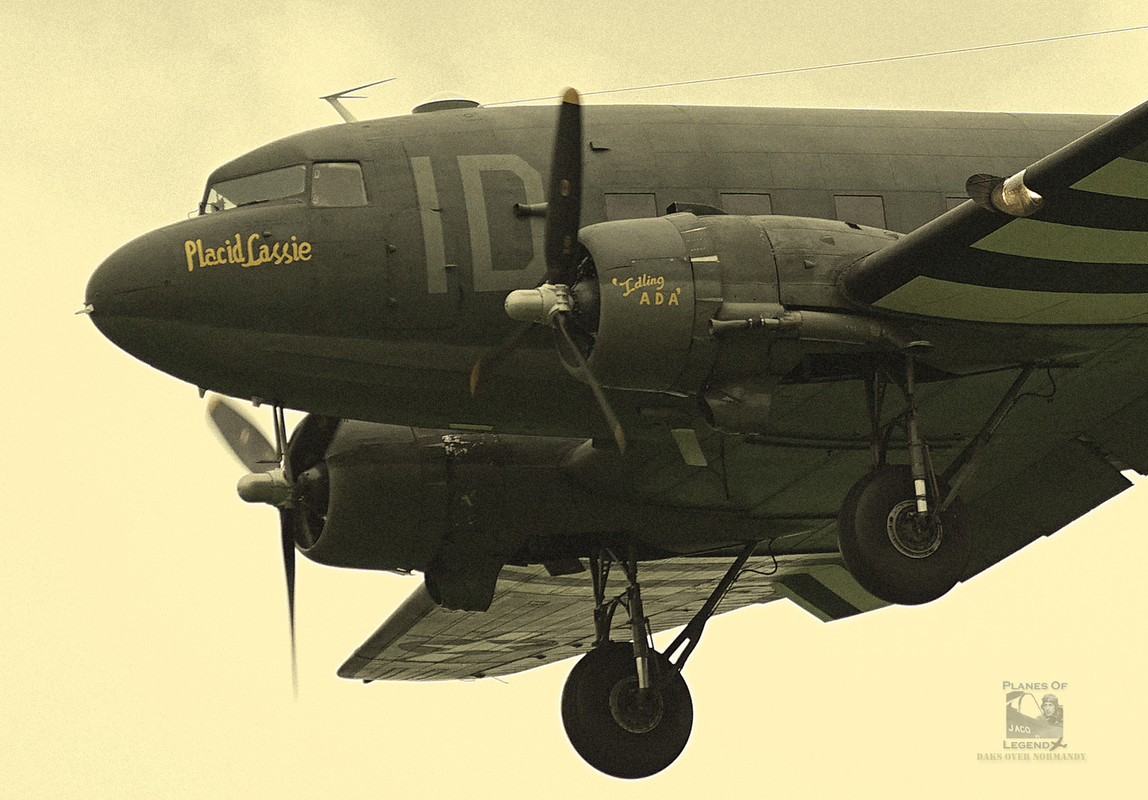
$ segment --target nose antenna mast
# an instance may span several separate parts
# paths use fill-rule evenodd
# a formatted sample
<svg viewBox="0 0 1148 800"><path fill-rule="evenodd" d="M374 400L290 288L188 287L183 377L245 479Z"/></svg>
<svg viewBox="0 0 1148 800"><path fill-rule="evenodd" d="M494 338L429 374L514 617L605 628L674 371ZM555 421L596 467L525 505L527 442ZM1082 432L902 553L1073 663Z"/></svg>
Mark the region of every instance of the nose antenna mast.
<svg viewBox="0 0 1148 800"><path fill-rule="evenodd" d="M389 78L354 87L335 93L323 96L319 99L329 102L346 123L353 123L359 121L341 102L342 99L362 99L363 95L356 95L352 93L391 81L395 79L393 76Z"/></svg>

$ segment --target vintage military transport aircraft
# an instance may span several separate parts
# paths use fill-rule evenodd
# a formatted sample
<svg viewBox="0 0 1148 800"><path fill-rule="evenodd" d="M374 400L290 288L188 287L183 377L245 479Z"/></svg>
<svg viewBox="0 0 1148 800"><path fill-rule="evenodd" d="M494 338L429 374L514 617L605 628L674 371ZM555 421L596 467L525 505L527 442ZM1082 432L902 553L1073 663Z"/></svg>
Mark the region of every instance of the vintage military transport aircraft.
<svg viewBox="0 0 1148 800"><path fill-rule="evenodd" d="M618 777L644 777L667 767L685 747L694 714L681 670L712 614L784 597L826 621L891 604L927 603L1038 537L1052 533L1129 485L1121 470L1148 470L1148 103L1119 116L610 105L583 108L571 89L555 114L544 106L485 108L463 100L429 103L408 116L343 124L290 136L230 161L210 175L198 216L143 235L110 255L88 282L85 308L100 331L130 354L188 383L274 409L274 444L230 404L213 399L210 417L249 472L238 484L241 498L278 507L291 609L295 550L324 565L423 574L419 587L338 670L361 681L496 677L579 655L562 694L562 719L574 748L595 768ZM685 625L664 653L652 648L652 633ZM288 439L283 408L309 412Z"/></svg>

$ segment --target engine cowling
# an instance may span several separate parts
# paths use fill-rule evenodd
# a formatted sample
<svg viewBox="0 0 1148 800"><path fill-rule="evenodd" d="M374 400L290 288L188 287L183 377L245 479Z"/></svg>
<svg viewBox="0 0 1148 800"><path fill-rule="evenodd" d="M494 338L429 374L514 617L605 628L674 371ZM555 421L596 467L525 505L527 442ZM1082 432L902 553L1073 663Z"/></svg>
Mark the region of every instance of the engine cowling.
<svg viewBox="0 0 1148 800"><path fill-rule="evenodd" d="M712 366L713 353L709 343L709 322L721 304L721 267L706 228L690 213L664 217L601 223L583 228L578 237L592 259L598 319L587 363L603 386L632 390L681 393L695 393Z"/></svg>
<svg viewBox="0 0 1148 800"><path fill-rule="evenodd" d="M731 432L755 432L767 424L770 388L819 356L897 350L911 341L907 333L881 320L856 314L835 283L843 268L895 240L898 234L837 221L779 216L696 215L678 212L663 217L599 223L580 230L579 241L586 251L581 280L570 289L589 367L600 384L615 389L701 396L715 426Z"/></svg>

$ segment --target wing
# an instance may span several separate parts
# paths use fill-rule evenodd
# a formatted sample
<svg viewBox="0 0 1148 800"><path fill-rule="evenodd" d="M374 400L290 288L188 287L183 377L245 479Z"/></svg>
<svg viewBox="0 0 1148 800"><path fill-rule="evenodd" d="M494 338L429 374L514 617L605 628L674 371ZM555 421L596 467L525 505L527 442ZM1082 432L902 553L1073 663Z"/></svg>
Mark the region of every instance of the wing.
<svg viewBox="0 0 1148 800"><path fill-rule="evenodd" d="M338 670L339 677L366 680L445 680L507 675L587 653L594 640L590 573L552 577L542 566L503 568L493 603L487 612L448 611L434 604L422 584ZM719 606L717 614L786 597L824 621L844 617L885 605L857 585L836 554L796 556L754 556ZM731 565L732 558L692 557L642 563L641 574L643 605L655 633L687 624ZM624 586L615 578L616 592Z"/></svg>
<svg viewBox="0 0 1148 800"><path fill-rule="evenodd" d="M971 200L853 265L841 279L849 295L879 311L968 322L1022 325L1123 325L1148 323L1148 106L1146 102L1006 179L978 175L968 181ZM1148 470L1148 387L1143 368L1148 351L1144 329L1119 328L1112 344L1056 378L1053 408L1030 403L1015 410L1006 424L1004 438L991 446L985 463L963 491L977 538L968 574L975 574L1038 536L1051 534L1128 486L1119 469ZM1001 328L1001 336L1024 336L1022 327ZM963 392L966 381L955 383L950 391ZM957 403L944 410L960 413Z"/></svg>
<svg viewBox="0 0 1148 800"><path fill-rule="evenodd" d="M972 176L967 186L972 199L859 262L842 278L849 296L881 310L979 322L1007 322L1029 324L1111 324L1148 321L1148 106L1146 102L1007 179L984 175Z"/></svg>

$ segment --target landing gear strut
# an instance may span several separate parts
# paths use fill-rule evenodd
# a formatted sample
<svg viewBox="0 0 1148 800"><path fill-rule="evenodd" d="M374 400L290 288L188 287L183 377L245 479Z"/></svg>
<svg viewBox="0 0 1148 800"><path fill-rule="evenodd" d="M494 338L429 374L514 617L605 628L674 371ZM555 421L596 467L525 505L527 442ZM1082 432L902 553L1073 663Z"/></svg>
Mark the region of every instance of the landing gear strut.
<svg viewBox="0 0 1148 800"><path fill-rule="evenodd" d="M959 499L938 481L918 425L914 355L907 353L903 389L908 406L900 419L907 436L910 465L888 465L884 461L890 429L880 427L880 406L885 386L875 372L868 393L873 430L874 468L857 482L847 496L838 516L839 548L850 572L866 590L885 601L901 604L921 604L942 596L959 581L971 550L971 537L965 526L963 508Z"/></svg>
<svg viewBox="0 0 1148 800"><path fill-rule="evenodd" d="M664 655L651 647L649 627L643 611L640 586L637 580L637 562L632 556L622 562L607 550L591 560L595 607L596 642L593 650L577 663L567 678L562 697L562 719L568 737L577 752L593 767L614 777L630 779L648 777L666 768L679 756L688 741L692 727L693 715L691 695L680 671L701 636L705 625L753 552L757 544L748 542L710 597ZM613 615L620 604L629 609L632 643L609 641ZM608 601L605 589L612 563L622 564L628 582L625 592Z"/></svg>
<svg viewBox="0 0 1148 800"><path fill-rule="evenodd" d="M591 766L614 777L630 779L652 776L672 763L684 749L692 729L693 713L691 696L677 666L651 647L647 621L643 612L635 559L623 561L628 586L624 594L607 601L605 587L613 558L600 556L590 560L594 587L596 640L594 649L579 661L568 676L562 695L562 719L568 738L575 749ZM613 613L621 603L629 609L632 643L609 641Z"/></svg>

